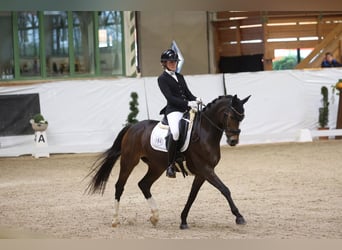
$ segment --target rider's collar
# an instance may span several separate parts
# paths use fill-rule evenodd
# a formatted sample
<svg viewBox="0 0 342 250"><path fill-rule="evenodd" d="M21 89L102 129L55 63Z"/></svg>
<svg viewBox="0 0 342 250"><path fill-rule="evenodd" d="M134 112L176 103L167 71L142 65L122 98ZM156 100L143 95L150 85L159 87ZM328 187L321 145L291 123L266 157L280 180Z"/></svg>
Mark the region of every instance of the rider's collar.
<svg viewBox="0 0 342 250"><path fill-rule="evenodd" d="M172 76L175 75L175 72L167 69L166 67L165 71Z"/></svg>

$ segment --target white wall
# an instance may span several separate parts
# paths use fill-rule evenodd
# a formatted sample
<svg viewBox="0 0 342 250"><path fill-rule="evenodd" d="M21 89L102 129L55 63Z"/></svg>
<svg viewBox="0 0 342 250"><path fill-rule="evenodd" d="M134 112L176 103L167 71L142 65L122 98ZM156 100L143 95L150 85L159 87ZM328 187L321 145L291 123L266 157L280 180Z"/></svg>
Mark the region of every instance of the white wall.
<svg viewBox="0 0 342 250"><path fill-rule="evenodd" d="M133 90L138 93L139 110L138 119L162 119L158 112L166 103L157 85L157 77L145 77L143 78L126 78L114 80L77 80L24 86L0 87L0 95L13 94L39 93L40 97L41 112L49 122L47 135L50 153L66 153L99 152L108 148L125 123L129 112L130 95ZM321 104L320 88L324 85L329 88L342 78L342 69L324 69L316 70L269 71L249 73L225 74L225 81L228 94L237 94L241 99L251 94L252 96L245 106L246 117L241 126L240 144L298 141L299 130L304 128L313 129L317 128L318 110ZM186 77L189 87L194 94L201 97L206 104L224 93L223 82L223 74L216 75L190 75ZM14 156L32 153L35 147L32 134L27 136L20 136L0 137L0 156ZM330 127L334 129L336 125L337 109L339 99L337 95L332 96L330 90Z"/></svg>
<svg viewBox="0 0 342 250"><path fill-rule="evenodd" d="M321 105L321 87L326 86L329 92L330 106L330 111L329 128L336 128L337 111L339 98L338 94L332 95L332 88L342 76L342 69L324 69L320 70L299 70L277 71L267 71L251 73L227 74L225 79L228 93L237 93L242 96L252 95L247 105L246 121L243 122L241 128L244 132L241 136L241 143L255 143L295 141L301 128L316 129L318 125L318 109Z"/></svg>

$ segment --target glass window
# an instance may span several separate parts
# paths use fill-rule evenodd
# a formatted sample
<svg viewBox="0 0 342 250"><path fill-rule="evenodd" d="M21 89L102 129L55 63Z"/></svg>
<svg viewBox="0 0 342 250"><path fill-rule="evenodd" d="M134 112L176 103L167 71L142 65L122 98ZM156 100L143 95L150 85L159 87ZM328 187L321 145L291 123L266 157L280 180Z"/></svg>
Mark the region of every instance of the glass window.
<svg viewBox="0 0 342 250"><path fill-rule="evenodd" d="M39 20L37 12L18 12L18 34L19 58L20 76L40 76L40 52L39 54L40 49L39 24Z"/></svg>
<svg viewBox="0 0 342 250"><path fill-rule="evenodd" d="M273 70L281 70L294 69L299 62L310 54L313 49L311 48L302 48L298 49L275 49L274 52L275 57L273 61Z"/></svg>
<svg viewBox="0 0 342 250"><path fill-rule="evenodd" d="M13 48L13 43L12 22L11 13L9 12L0 12L0 21L1 25L0 34L1 39L0 40L0 69L1 79L3 80L12 79L14 75L14 71Z"/></svg>
<svg viewBox="0 0 342 250"><path fill-rule="evenodd" d="M89 73L94 74L95 72L94 43L94 35L93 12L85 12L80 11L76 12L73 12L73 34L74 56L74 73L79 74Z"/></svg>
<svg viewBox="0 0 342 250"><path fill-rule="evenodd" d="M99 22L98 34L99 40L100 60L100 70L101 74L110 74L112 75L123 74L123 69L122 60L123 62L122 47L123 38L122 29L122 22L121 13L118 11L101 11L98 16Z"/></svg>
<svg viewBox="0 0 342 250"><path fill-rule="evenodd" d="M44 39L45 43L46 65L46 70L47 76L52 76L65 75L69 74L69 50L68 27L68 17L67 12L61 11L44 11Z"/></svg>
<svg viewBox="0 0 342 250"><path fill-rule="evenodd" d="M0 11L0 80L6 80L15 78L20 80L30 77L41 77L39 78L66 76L67 77L73 77L81 75L101 75L105 76L118 75L124 75L124 67L125 56L123 53L124 48L123 19L123 13L119 11L20 11L13 12L7 11ZM97 61L100 65L95 65Z"/></svg>

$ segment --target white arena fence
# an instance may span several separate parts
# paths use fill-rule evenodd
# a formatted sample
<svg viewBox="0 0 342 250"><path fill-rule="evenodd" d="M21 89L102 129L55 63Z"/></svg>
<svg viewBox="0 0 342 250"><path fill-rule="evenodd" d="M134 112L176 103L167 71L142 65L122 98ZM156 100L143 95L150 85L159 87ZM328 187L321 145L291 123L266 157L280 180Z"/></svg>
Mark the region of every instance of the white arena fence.
<svg viewBox="0 0 342 250"><path fill-rule="evenodd" d="M111 146L118 133L126 122L129 111L130 93L138 92L139 111L137 119L161 119L159 112L165 104L165 100L158 87L157 77L137 78L70 80L20 86L6 86L0 87L0 95L39 93L41 112L49 123L47 131L49 153L84 153L101 152ZM342 76L342 69L295 70L254 72L230 74L194 75L184 76L193 94L202 98L204 103L208 103L217 97L224 94L226 89L227 94L236 94L241 98L252 95L245 107L245 118L241 125L240 144L254 144L301 141L303 130L315 130L318 125L318 109L321 104L321 95L320 90L322 86L328 87L330 104L329 127L335 130L339 96L332 93L332 88ZM16 156L34 153L34 134L22 136L8 136L0 137L0 156ZM221 144L225 144L225 139L223 135Z"/></svg>

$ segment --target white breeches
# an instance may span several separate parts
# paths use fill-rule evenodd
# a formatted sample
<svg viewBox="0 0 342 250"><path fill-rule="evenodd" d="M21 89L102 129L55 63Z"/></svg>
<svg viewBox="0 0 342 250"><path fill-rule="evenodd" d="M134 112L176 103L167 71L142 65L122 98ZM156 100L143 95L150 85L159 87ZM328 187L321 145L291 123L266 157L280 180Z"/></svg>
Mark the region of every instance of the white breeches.
<svg viewBox="0 0 342 250"><path fill-rule="evenodd" d="M184 113L176 111L168 114L167 117L170 129L172 135L174 140L177 141L178 141L179 137L179 122L182 118Z"/></svg>

